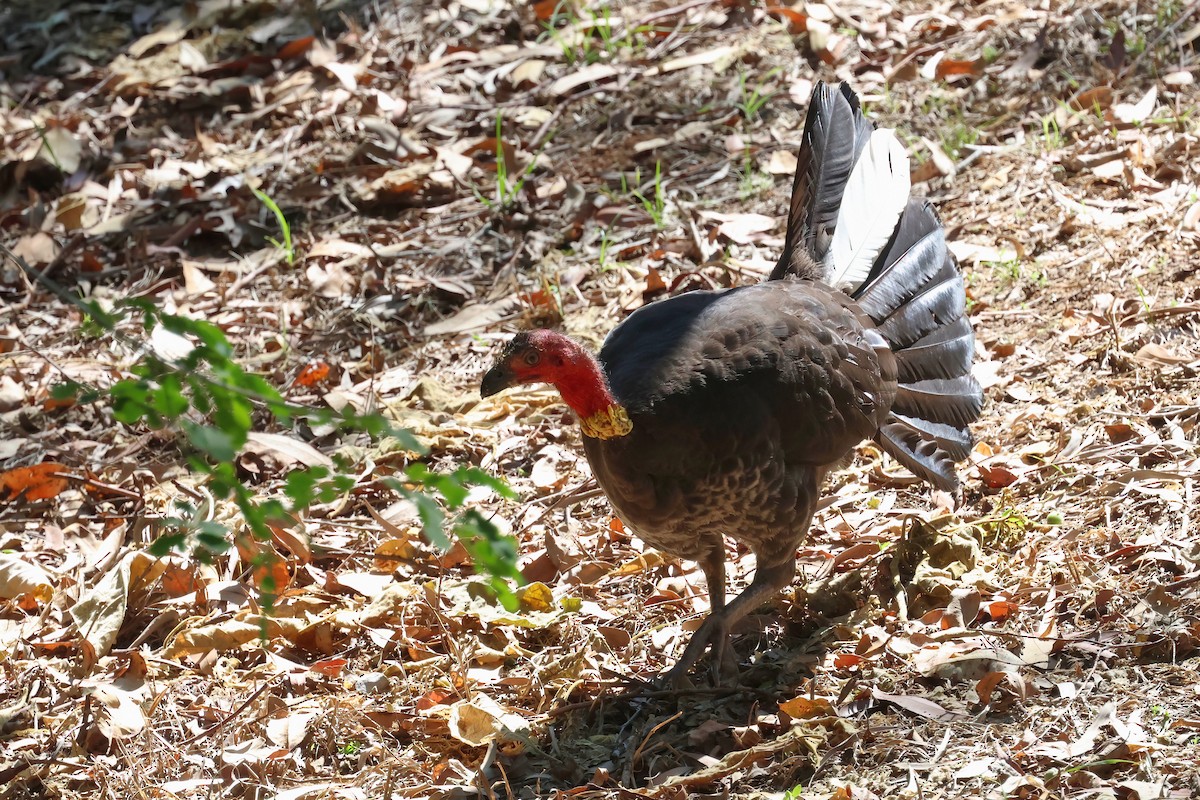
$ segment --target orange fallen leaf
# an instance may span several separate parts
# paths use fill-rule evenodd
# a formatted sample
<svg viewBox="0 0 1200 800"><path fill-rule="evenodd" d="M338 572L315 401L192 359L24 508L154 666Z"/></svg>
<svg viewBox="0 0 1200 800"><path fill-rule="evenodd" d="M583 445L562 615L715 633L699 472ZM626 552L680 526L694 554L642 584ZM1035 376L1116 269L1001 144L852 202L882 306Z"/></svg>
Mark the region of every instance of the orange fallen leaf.
<svg viewBox="0 0 1200 800"><path fill-rule="evenodd" d="M87 250L82 253L81 262L81 269L83 272L94 273L103 271L105 264L94 252Z"/></svg>
<svg viewBox="0 0 1200 800"><path fill-rule="evenodd" d="M1128 424L1123 423L1104 424L1105 431L1111 442L1118 444L1128 441L1137 437L1137 431Z"/></svg>
<svg viewBox="0 0 1200 800"><path fill-rule="evenodd" d="M536 18L540 22L546 22L552 19L556 11L561 6L561 0L541 0L533 4L533 8Z"/></svg>
<svg viewBox="0 0 1200 800"><path fill-rule="evenodd" d="M984 676L976 685L975 689L979 704L987 705L992 702L993 696L1002 683L1007 682L1011 684L1009 688L1023 695L1019 680L1014 680L1010 673L1003 671L993 671Z"/></svg>
<svg viewBox="0 0 1200 800"><path fill-rule="evenodd" d="M439 705L443 705L448 698L452 696L450 692L436 689L428 692L416 701L415 708L419 711L425 711Z"/></svg>
<svg viewBox="0 0 1200 800"><path fill-rule="evenodd" d="M328 363L321 361L317 361L304 367L294 380L294 385L298 386L309 387L327 380L330 374L331 369Z"/></svg>
<svg viewBox="0 0 1200 800"><path fill-rule="evenodd" d="M42 405L43 410L49 412L74 407L77 402L76 398L70 397L57 398L52 396L47 396Z"/></svg>
<svg viewBox="0 0 1200 800"><path fill-rule="evenodd" d="M404 563L412 560L417 554L416 548L411 540L404 538L391 538L381 543L375 550L373 566L376 571L383 572L391 572L401 567Z"/></svg>
<svg viewBox="0 0 1200 800"><path fill-rule="evenodd" d="M865 660L862 656L850 653L839 653L833 657L833 664L836 669L847 669L856 666Z"/></svg>
<svg viewBox="0 0 1200 800"><path fill-rule="evenodd" d="M1111 87L1105 86L1100 86L1079 93L1069 101L1069 106L1076 111L1090 111L1097 108L1101 110L1107 109L1112 105L1113 97L1113 91Z"/></svg>
<svg viewBox="0 0 1200 800"><path fill-rule="evenodd" d="M995 601L988 604L987 609L989 615L993 621L999 621L1007 617L1013 611L1017 608L1016 604L1006 601Z"/></svg>
<svg viewBox="0 0 1200 800"><path fill-rule="evenodd" d="M199 591L203 589L203 584L197 575L194 569L169 562L160 579L160 585L163 592L167 597L174 598Z"/></svg>
<svg viewBox="0 0 1200 800"><path fill-rule="evenodd" d="M287 60L301 55L307 51L315 41L315 36L305 36L285 43L277 52L276 57L282 60Z"/></svg>
<svg viewBox="0 0 1200 800"><path fill-rule="evenodd" d="M808 19L807 15L793 9L781 6L768 6L764 8L765 13L772 16L776 16L787 21L789 32L794 34L807 31L808 27L807 23Z"/></svg>
<svg viewBox="0 0 1200 800"><path fill-rule="evenodd" d="M332 678L338 678L342 674L348 662L346 658L331 658L318 661L310 666L310 670L316 673Z"/></svg>
<svg viewBox="0 0 1200 800"><path fill-rule="evenodd" d="M836 711L828 699L821 698L811 699L801 696L784 702L779 705L779 711L795 719L810 719L816 717L823 717L836 716Z"/></svg>
<svg viewBox="0 0 1200 800"><path fill-rule="evenodd" d="M557 302L552 293L544 289L539 289L529 292L523 292L518 294L518 299L523 303L534 309L545 308L557 310Z"/></svg>
<svg viewBox="0 0 1200 800"><path fill-rule="evenodd" d="M991 489L997 489L1004 488L1011 485L1017 480L1018 476L1008 469L1002 466L988 467L980 465L979 470L981 478L986 486Z"/></svg>
<svg viewBox="0 0 1200 800"><path fill-rule="evenodd" d="M984 59L959 60L944 58L937 63L935 74L937 79L942 80L951 77L966 75L977 77L983 74L985 63Z"/></svg>
<svg viewBox="0 0 1200 800"><path fill-rule="evenodd" d="M645 289L643 291L643 302L648 303L657 296L667 291L667 286L659 271L655 268L651 267L647 272Z"/></svg>
<svg viewBox="0 0 1200 800"><path fill-rule="evenodd" d="M68 479L62 475L68 471L64 465L53 462L45 462L34 466L16 468L0 474L0 496L7 500L13 500L19 497L31 501L52 499L60 494L68 485Z"/></svg>
<svg viewBox="0 0 1200 800"><path fill-rule="evenodd" d="M236 537L236 547L243 562L250 565L253 584L260 589L266 589L276 595L280 594L290 585L292 577L289 573L286 560L269 544L260 542L250 535L243 534Z"/></svg>

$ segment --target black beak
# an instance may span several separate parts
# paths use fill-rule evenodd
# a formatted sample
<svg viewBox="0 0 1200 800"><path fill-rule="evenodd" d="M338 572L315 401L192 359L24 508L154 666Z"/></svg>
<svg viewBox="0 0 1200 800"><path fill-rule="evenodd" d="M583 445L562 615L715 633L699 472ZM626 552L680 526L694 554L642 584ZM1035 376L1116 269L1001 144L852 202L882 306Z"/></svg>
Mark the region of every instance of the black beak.
<svg viewBox="0 0 1200 800"><path fill-rule="evenodd" d="M495 364L483 377L481 383L481 396L485 398L496 394L512 385L514 376L509 368L503 364Z"/></svg>

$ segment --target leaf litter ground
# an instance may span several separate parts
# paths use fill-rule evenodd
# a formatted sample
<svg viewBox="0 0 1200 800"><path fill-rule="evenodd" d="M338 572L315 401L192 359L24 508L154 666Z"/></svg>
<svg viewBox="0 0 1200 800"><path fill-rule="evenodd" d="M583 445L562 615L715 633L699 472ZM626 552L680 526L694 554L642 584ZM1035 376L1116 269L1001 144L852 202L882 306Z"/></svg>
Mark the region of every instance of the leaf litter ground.
<svg viewBox="0 0 1200 800"><path fill-rule="evenodd" d="M360 441L259 435L239 460L242 476L272 493L291 467L345 454L362 466L358 489L278 533L293 576L263 644L253 589L235 557L210 566L141 552L174 499L206 497L167 434L115 426L101 407L55 407L47 392L65 377L104 387L127 372L137 352L84 335L79 314L6 263L0 273L1 556L0 770L3 797L113 797L157 789L175 796L652 797L1191 797L1200 791L1200 714L1195 677L1200 589L1195 509L1200 215L1195 82L1200 24L1195 3L958 4L862 3L777 7L729 2L518 3L488 0L373 3L21 3L2 10L4 119L0 119L0 237L47 277L104 301L134 295L221 326L248 364L303 403L385 410L429 443L431 467L477 464L512 481L521 503L481 493L473 500L520 540L529 587L520 612L508 613L479 590L463 552L438 553L418 536L416 512L374 482L413 458ZM699 570L646 549L614 517L590 480L568 412L549 391L521 391L480 402L476 384L495 344L523 325L558 325L594 344L629 311L668 294L759 280L778 250L804 104L814 79L849 79L878 124L896 128L912 152L918 189L935 200L966 273L987 403L959 501L921 487L869 445L831 483L791 591L747 621L734 643L744 669L740 686L674 692L649 683L675 656L708 607ZM252 189L277 202L296 240L291 264L274 217ZM733 581L745 584L754 563L730 543ZM236 525L234 510L212 503L211 518ZM145 344L169 354L169 336Z"/></svg>

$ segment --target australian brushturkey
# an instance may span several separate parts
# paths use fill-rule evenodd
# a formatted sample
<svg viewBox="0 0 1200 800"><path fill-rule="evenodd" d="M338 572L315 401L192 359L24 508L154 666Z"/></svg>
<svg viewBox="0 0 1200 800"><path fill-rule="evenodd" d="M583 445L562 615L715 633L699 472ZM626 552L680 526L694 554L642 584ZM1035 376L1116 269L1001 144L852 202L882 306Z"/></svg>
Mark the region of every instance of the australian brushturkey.
<svg viewBox="0 0 1200 800"><path fill-rule="evenodd" d="M711 642L714 672L730 665L726 642L730 626L791 582L797 550L811 522L824 478L864 439L871 439L925 481L948 491L958 485L954 463L966 457L972 441L967 427L981 411L982 391L970 374L974 336L965 312L963 281L934 210L924 199L910 199L908 156L891 131L872 128L849 87L818 84L810 102L798 162L783 253L767 282L723 291L697 291L656 302L634 313L608 335L598 358L563 334L541 329L517 334L481 381L484 397L516 384L552 383L581 421L584 449L597 480L622 520L652 547L698 562L707 577L712 611L667 677L678 683ZM757 556L752 584L726 605L723 534L747 544Z"/></svg>

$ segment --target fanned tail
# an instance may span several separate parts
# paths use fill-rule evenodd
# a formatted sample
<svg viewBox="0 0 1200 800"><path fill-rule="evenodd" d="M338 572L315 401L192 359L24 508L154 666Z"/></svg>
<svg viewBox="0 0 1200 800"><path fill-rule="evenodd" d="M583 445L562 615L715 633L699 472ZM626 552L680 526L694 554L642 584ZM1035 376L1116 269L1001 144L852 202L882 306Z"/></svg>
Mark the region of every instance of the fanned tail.
<svg viewBox="0 0 1200 800"><path fill-rule="evenodd" d="M971 374L975 337L965 313L965 287L936 212L925 199L911 199L907 152L890 130L876 130L862 114L858 98L846 83L832 86L818 82L811 99L798 158L784 249L770 277L818 280L847 291L870 318L897 357L898 383L892 410L875 437L882 447L921 478L947 491L959 485L954 464L968 456L972 441L968 426L980 414L983 391Z"/></svg>
<svg viewBox="0 0 1200 800"><path fill-rule="evenodd" d="M867 279L852 295L876 325L896 356L899 383L891 412L875 437L883 448L920 477L941 489L951 490L959 485L954 463L967 457L972 441L968 427L978 416L982 407L982 389L971 373L975 339L965 311L965 290L962 275L946 245L943 228L932 205L923 199L911 199L889 243L879 255Z"/></svg>

